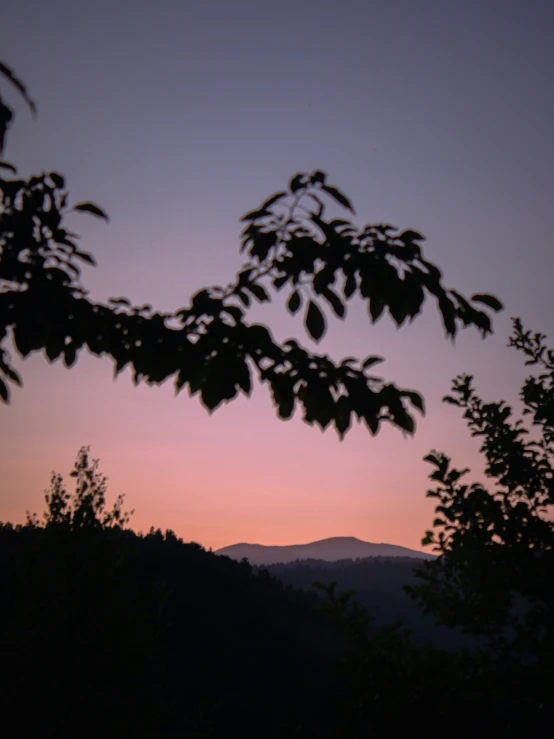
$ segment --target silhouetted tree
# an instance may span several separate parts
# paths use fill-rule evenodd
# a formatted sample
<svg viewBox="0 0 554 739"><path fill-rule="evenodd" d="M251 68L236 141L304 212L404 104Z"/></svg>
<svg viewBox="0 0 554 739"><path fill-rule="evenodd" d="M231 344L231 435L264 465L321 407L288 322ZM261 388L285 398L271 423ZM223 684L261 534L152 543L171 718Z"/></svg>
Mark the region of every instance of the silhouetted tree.
<svg viewBox="0 0 554 739"><path fill-rule="evenodd" d="M145 536L124 528L123 497L110 509L106 506L107 482L84 446L78 453L73 473L77 488L71 495L65 490L62 476L54 473L43 517L29 516L25 526L0 525L0 591L3 596L0 618L0 710L7 720L18 718L18 733L54 737L96 736L185 737L192 739L252 739L291 736L298 723L316 727L320 737L328 715L318 716L319 703L332 697L341 638L318 607L316 595L286 588L266 572L256 576L249 564L209 553L196 543L186 544L171 531L150 530Z"/></svg>
<svg viewBox="0 0 554 739"><path fill-rule="evenodd" d="M50 489L45 494L47 509L41 521L36 514L27 514L27 524L34 526L62 526L72 530L87 527L101 527L106 528L123 527L129 523L133 511L127 512L122 511L124 495L118 496L111 510L106 510L107 478L98 472L99 459L89 462L90 447L81 447L75 462L74 470L70 473L70 477L76 478L76 490L72 496L65 490L63 478L59 473L52 472Z"/></svg>
<svg viewBox="0 0 554 739"><path fill-rule="evenodd" d="M471 434L482 438L481 451L486 460L485 475L495 484L492 491L480 483L464 484L461 479L469 471L454 468L446 455L434 451L425 459L435 467L431 477L438 485L427 494L437 500L434 530L427 532L422 544L433 544L439 556L417 566L418 580L405 588L418 604L440 624L459 629L473 640L457 653L416 646L400 625L382 630L373 628L369 610L352 601L353 592L336 593L336 582L321 587L327 596L326 604L346 632L353 647L346 656L342 720L337 723L336 737L345 737L372 731L378 737L397 733L409 714L412 733L422 736L429 724L429 717L447 722L451 736L550 737L554 731L552 687L554 680L554 519L554 352L546 347L544 334L525 331L520 320L514 318L510 344L527 357L526 364L540 367L540 373L527 377L520 394L525 419L513 420L512 408L504 401L485 403L475 391L472 376L461 375L453 381L451 394L443 400L462 409Z"/></svg>
<svg viewBox="0 0 554 739"><path fill-rule="evenodd" d="M109 299L108 304L91 302L79 278L82 264L96 264L91 254L78 249L76 236L63 226L63 217L70 209L108 218L96 204L82 202L69 209L64 177L54 172L25 179L0 179L0 343L11 337L22 357L41 350L51 362L61 357L70 368L84 347L95 355L112 357L116 374L131 366L135 382L160 383L173 376L177 393L187 386L191 395L198 395L209 412L241 394L251 395L253 374L269 387L280 418L291 418L297 404L302 407L304 421L325 428L332 424L342 438L355 418L364 422L373 435L385 420L411 434L415 428L409 405L423 412L423 401L418 393L396 387L369 373L382 358L371 356L363 360L348 358L339 363L301 347L294 339L278 344L267 327L246 321L247 310L252 301L269 302L271 290L288 290L287 310L294 315L304 307L304 323L309 336L318 342L326 332L325 304L338 319L345 319L347 302L355 297L365 302L372 323L387 310L398 327L419 315L426 297L435 298L448 337L454 337L461 326L476 326L484 337L491 332L491 321L483 307L498 311L502 306L496 298L485 294L474 295L469 302L458 291L445 288L439 268L424 258L421 247L423 236L412 230L401 231L387 224L358 227L349 221L326 215L330 202L354 214L350 199L329 183L323 171L293 176L286 191L279 192L243 217L242 250L248 257L232 284L199 290L191 299L190 305L172 313L155 312L148 304L137 308L126 298ZM8 382L21 384L5 348L0 348L0 398L9 400ZM0 99L0 137L3 141L13 112ZM4 64L0 72L18 88L35 111L24 87ZM2 162L0 166L17 174L13 165Z"/></svg>
<svg viewBox="0 0 554 739"><path fill-rule="evenodd" d="M438 486L427 495L438 500L433 530L427 533L423 543L434 545L441 557L423 564L418 573L423 582L408 589L423 608L434 614L440 623L461 627L465 632L481 639L483 652L494 666L508 678L517 689L507 691L507 717L514 721L519 714L522 730L531 718L553 730L551 685L554 679L554 522L551 515L554 502L554 353L545 343L545 335L524 330L520 319L514 319L510 344L527 357L525 364L539 366L540 372L527 378L520 392L524 419L514 420L512 409L505 401L485 403L475 391L471 375L461 375L454 380L451 394L444 400L462 409L471 434L482 438L481 451L486 461L485 474L495 484L492 492L480 483L464 484L461 479L469 471L454 468L446 454L434 452L426 458L436 469L431 476Z"/></svg>

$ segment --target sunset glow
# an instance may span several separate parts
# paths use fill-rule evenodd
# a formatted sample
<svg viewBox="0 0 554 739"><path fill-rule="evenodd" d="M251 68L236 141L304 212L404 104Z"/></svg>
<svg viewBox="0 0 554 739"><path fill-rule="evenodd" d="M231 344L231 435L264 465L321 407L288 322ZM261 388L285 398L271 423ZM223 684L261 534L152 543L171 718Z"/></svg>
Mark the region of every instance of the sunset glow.
<svg viewBox="0 0 554 739"><path fill-rule="evenodd" d="M74 202L92 199L110 213L109 225L77 213L70 222L100 266L86 270L82 278L95 300L121 296L165 310L179 309L201 287L229 282L243 263L239 250L240 216L286 185L294 173L321 169L354 200L358 224L387 222L424 233L426 254L443 269L446 283L467 293L493 292L507 308L495 321L495 336L483 341L475 330L463 331L454 344L447 341L435 305L427 304L422 317L399 331L386 315L372 328L362 306L351 303L345 323L334 319L317 350L337 358L375 354L386 358L375 374L424 393L427 409L412 439L387 426L375 438L358 425L340 442L332 430L323 433L300 420L278 421L266 388L257 385L251 399L241 398L209 415L197 399L175 394L172 385L134 387L128 372L114 382L111 362L83 354L71 371L38 355L23 362L12 353L24 382L8 407L0 406L0 520L23 522L26 510L41 512L52 469L68 476L79 448L87 444L108 479L109 498L124 493L136 531L160 527L214 549L238 542L297 544L339 535L421 549L421 537L432 524L433 504L425 498L430 468L421 460L431 449L441 449L480 478L479 442L470 438L456 409L441 402L455 374L471 372L482 397L518 403L515 393L527 370L514 350L506 348L512 315L553 338L551 276L554 272L551 218L554 189L554 99L552 92L553 49L523 4L509 3L501 20L485 3L446 9L448 2L322 3L295 3L292 17L280 5L222 2L145 4L97 2L87 15L69 0L39 4L23 0L2 12L2 55L26 82L40 110L35 122L6 90L18 111L4 158L18 166L22 176L41 170L63 172ZM289 317L279 299L249 316L269 325L277 338L306 341L301 319Z"/></svg>

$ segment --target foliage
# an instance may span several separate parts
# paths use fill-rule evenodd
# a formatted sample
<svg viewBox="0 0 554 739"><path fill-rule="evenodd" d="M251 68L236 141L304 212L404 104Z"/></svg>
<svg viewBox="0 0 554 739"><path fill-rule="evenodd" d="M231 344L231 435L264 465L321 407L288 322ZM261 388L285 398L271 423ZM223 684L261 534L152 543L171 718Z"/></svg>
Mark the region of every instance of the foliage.
<svg viewBox="0 0 554 739"><path fill-rule="evenodd" d="M62 526L72 530L82 528L99 527L106 528L127 526L134 511L124 512L122 508L124 496L118 496L111 510L106 510L106 502L107 478L98 472L99 459L89 462L90 447L82 447L79 451L70 477L76 478L76 490L72 497L65 489L62 475L52 472L50 489L44 494L47 507L42 523L37 515L27 513L27 523L32 526Z"/></svg>
<svg viewBox="0 0 554 739"><path fill-rule="evenodd" d="M415 573L418 561L410 557L385 557L373 556L357 560L344 560L333 562L311 559L282 564L274 564L266 567L267 571L287 585L309 591L314 589L313 583L318 582L326 587L335 582L337 591L353 591L357 602L371 614L373 627L377 629L401 622L410 633L414 644L430 643L437 647L450 650L460 650L462 646L472 644L472 639L461 635L460 630L436 625L432 614L423 612L404 589L406 585L416 584L418 580Z"/></svg>
<svg viewBox="0 0 554 739"><path fill-rule="evenodd" d="M327 618L318 610L316 596L287 588L264 572L254 575L249 565L207 552L195 543L186 544L170 531L151 530L146 536L114 524L105 514L68 526L67 519L54 516L49 500L44 525L13 526L0 523L0 587L4 596L0 617L0 708L7 719L17 716L20 734L63 737L110 735L116 736L251 739L291 736L300 723L316 728L320 737L328 714L317 717L320 701L330 699L336 682L334 675L341 639Z"/></svg>
<svg viewBox="0 0 554 739"><path fill-rule="evenodd" d="M471 434L482 438L481 450L486 460L485 475L496 483L492 493L479 483L462 484L461 479L468 471L452 468L448 456L434 452L426 458L436 469L431 476L439 485L427 495L437 499L435 532L428 532L425 541L435 546L441 556L421 568L422 583L412 591L421 604L448 625L460 625L466 632L482 636L496 653L514 659L541 660L554 649L554 591L552 587L554 572L554 525L551 515L554 493L554 352L546 348L544 335L525 330L516 318L510 344L527 357L526 365L538 365L542 372L526 379L520 394L524 416L532 422L526 427L521 419L514 421L511 407L504 402L485 403L475 392L472 376L462 375L454 380L451 395L444 400L462 409Z"/></svg>
<svg viewBox="0 0 554 739"><path fill-rule="evenodd" d="M398 327L420 315L426 297L435 299L448 337L453 338L462 326L474 326L485 336L493 330L487 310L498 311L502 306L494 296L479 294L467 300L463 295L444 286L440 269L422 256L422 235L412 230L401 231L387 224L359 227L347 220L328 216L329 206L355 213L349 199L328 181L323 171L293 176L287 189L268 198L256 209L243 217L242 250L248 259L229 286L204 288L191 297L190 305L170 314L155 311L150 305L133 306L127 298L108 299L107 304L90 301L80 279L82 264L95 265L92 255L78 248L76 235L64 227L64 218L72 209L108 219L96 204L80 203L70 208L64 178L55 171L24 179L0 179L0 343L0 397L8 403L10 383L20 384L20 378L10 363L5 343L10 336L22 358L42 350L50 363L62 358L68 368L74 365L83 349L113 359L116 375L130 366L135 383L160 384L172 376L177 393L186 387L191 395L198 395L209 412L242 394L250 396L254 377L269 387L279 418L288 419L300 405L305 422L326 428L332 424L342 438L354 419L364 422L373 435L385 421L411 433L415 430L411 407L423 412L423 400L417 392L400 388L373 375L369 370L382 359L373 355L359 361L350 357L337 364L326 355L314 354L292 339L279 344L266 326L247 321L247 311L252 302L269 302L271 291L287 291L287 309L292 315L303 309L305 329L312 340L320 341L327 328L326 307L339 319L345 319L348 300L359 298L365 303L372 323L387 310ZM0 100L0 130L4 138L12 111ZM31 103L25 88L4 65L0 70ZM4 162L0 165L16 174L14 167Z"/></svg>
<svg viewBox="0 0 554 739"><path fill-rule="evenodd" d="M427 734L430 716L446 724L451 736L550 737L554 729L551 688L554 678L554 522L551 515L554 497L554 352L547 347L544 335L524 330L521 321L516 318L510 344L526 356L526 364L537 366L540 372L527 378L520 393L524 419L514 420L512 410L505 402L485 403L476 393L471 376L461 375L453 381L452 392L444 400L462 409L471 434L482 438L481 450L486 460L485 475L496 484L492 492L480 483L462 484L462 478L468 471L454 468L446 455L434 451L426 458L435 468L431 476L438 486L427 494L437 500L434 530L427 532L423 544L433 544L439 556L416 567L417 580L404 587L422 609L443 626L461 629L468 639L460 651L447 651L417 644L399 624L380 630L361 603L352 602L353 591L337 592L336 582L319 586L326 596L325 604L344 631L351 645L343 664L343 686L334 737L387 736L401 733L408 715L413 735Z"/></svg>

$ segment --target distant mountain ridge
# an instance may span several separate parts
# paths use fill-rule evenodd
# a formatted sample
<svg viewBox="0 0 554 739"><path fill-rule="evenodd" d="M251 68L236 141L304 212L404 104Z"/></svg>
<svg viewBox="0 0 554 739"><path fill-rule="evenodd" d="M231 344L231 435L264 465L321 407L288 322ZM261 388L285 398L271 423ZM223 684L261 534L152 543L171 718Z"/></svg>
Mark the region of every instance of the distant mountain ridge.
<svg viewBox="0 0 554 739"><path fill-rule="evenodd" d="M408 557L420 559L431 559L433 555L401 546L383 543L377 544L363 541L354 537L333 537L305 544L273 546L255 544L241 543L225 547L216 551L217 555L224 555L236 560L247 559L253 565L261 566L282 563L283 564L305 559L317 559L332 562L345 559L355 559L371 557Z"/></svg>

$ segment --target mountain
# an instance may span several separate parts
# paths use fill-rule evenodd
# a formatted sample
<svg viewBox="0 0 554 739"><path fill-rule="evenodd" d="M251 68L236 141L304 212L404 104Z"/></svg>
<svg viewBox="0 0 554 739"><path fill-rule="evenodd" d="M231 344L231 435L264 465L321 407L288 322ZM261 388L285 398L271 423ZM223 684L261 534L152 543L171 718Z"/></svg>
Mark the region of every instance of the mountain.
<svg viewBox="0 0 554 739"><path fill-rule="evenodd" d="M334 537L306 544L283 546L268 546L256 544L241 543L222 548L215 552L219 555L224 555L236 560L247 559L253 565L263 566L279 563L287 563L305 559L315 559L327 561L373 557L408 557L422 559L433 558L430 554L400 546L382 543L378 544L363 541L353 537Z"/></svg>

